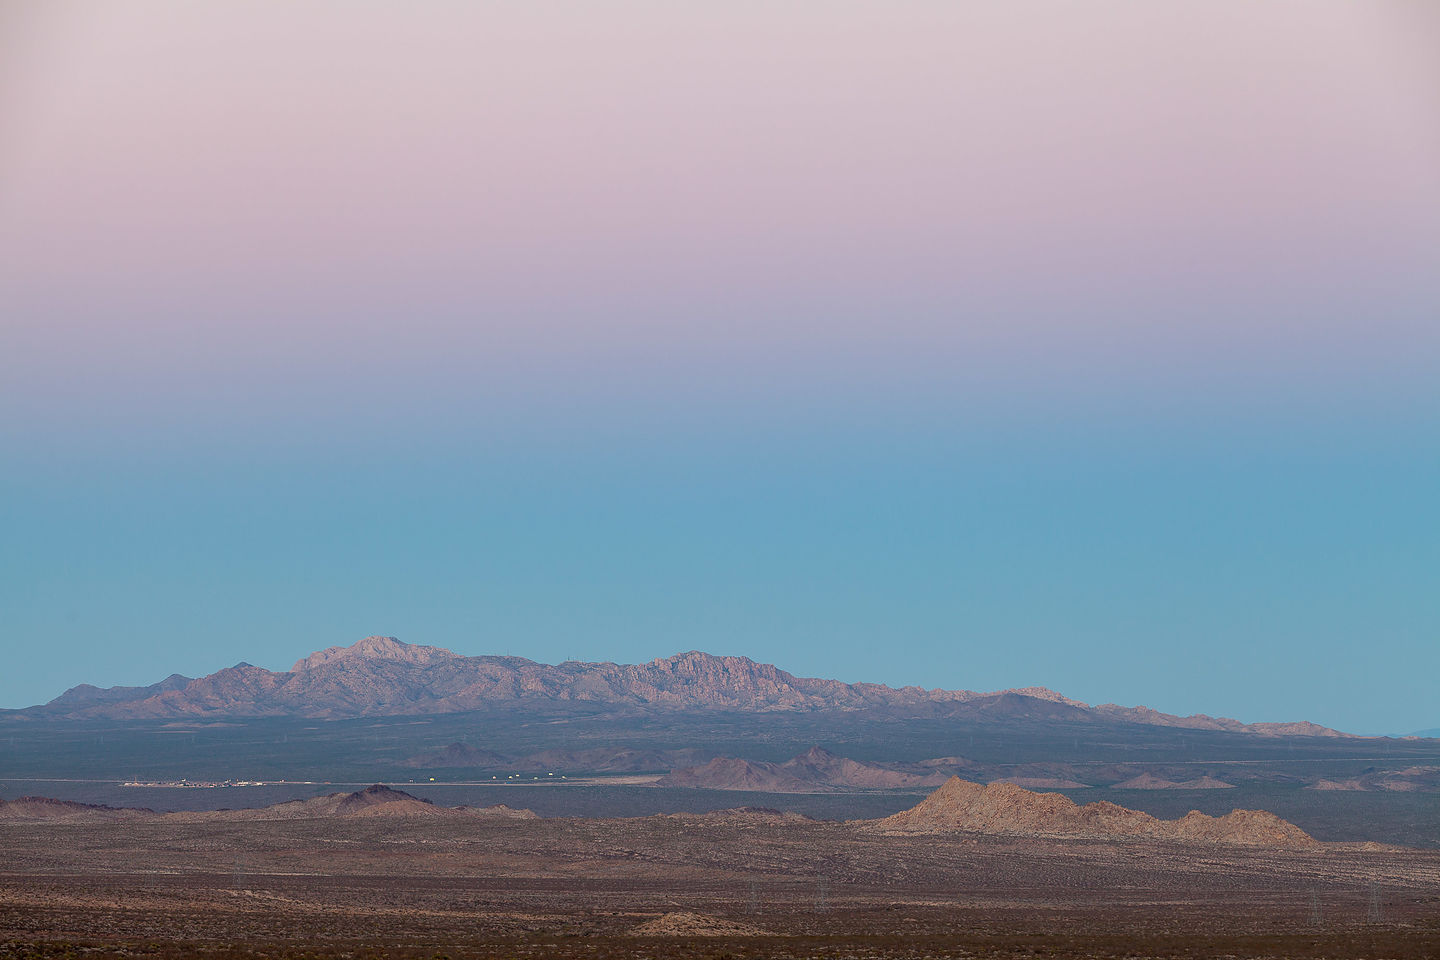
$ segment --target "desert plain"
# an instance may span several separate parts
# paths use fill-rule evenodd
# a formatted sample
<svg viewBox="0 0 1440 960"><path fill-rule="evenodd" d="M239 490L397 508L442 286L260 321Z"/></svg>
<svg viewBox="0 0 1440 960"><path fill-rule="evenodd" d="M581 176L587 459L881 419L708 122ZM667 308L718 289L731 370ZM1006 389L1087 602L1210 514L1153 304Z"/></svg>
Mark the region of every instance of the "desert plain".
<svg viewBox="0 0 1440 960"><path fill-rule="evenodd" d="M384 787L242 811L155 813L23 800L0 806L0 957L653 957L1430 957L1440 952L1440 852L1371 843L1318 842L1274 817L1240 818L1233 838L1208 817L1200 838L1103 834L1136 818L1120 807L1076 807L1057 795L953 782L966 809L943 806L945 787L908 813L877 820L826 821L760 808L622 818L543 817L505 807L447 808Z"/></svg>

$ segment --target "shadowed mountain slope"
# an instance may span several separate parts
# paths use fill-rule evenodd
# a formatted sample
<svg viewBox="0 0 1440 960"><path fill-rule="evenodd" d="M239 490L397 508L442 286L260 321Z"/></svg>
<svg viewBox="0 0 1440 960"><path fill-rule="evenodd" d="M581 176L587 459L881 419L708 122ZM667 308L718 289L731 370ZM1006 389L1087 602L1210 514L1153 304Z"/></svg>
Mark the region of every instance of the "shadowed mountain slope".
<svg viewBox="0 0 1440 960"><path fill-rule="evenodd" d="M940 772L897 769L903 765L867 763L837 756L818 745L782 764L729 757L720 757L700 766L674 770L657 782L657 786L787 793L804 793L837 789L894 789L932 786L945 782L946 776Z"/></svg>
<svg viewBox="0 0 1440 960"><path fill-rule="evenodd" d="M26 796L10 801L0 800L0 821L78 821L85 822L131 820L157 815L151 810L140 808L127 808L60 800L43 797Z"/></svg>

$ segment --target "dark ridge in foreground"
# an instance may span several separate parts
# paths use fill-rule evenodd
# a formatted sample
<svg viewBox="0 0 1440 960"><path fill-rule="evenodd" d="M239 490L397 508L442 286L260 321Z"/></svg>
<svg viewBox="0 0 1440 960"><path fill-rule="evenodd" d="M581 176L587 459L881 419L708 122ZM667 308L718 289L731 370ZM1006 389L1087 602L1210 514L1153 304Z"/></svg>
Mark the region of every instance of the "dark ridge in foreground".
<svg viewBox="0 0 1440 960"><path fill-rule="evenodd" d="M0 821L41 820L108 820L129 819L160 815L147 808L128 808L61 800L44 797L24 796L12 801L0 800Z"/></svg>
<svg viewBox="0 0 1440 960"><path fill-rule="evenodd" d="M523 819L535 819L536 815L530 810L511 808L502 804L486 807L445 807L382 784L375 784L362 790L349 793L334 793L303 800L295 800L254 809L193 811L161 813L145 808L125 808L25 796L9 803L0 798L0 821L44 821L99 822L115 820L158 820L171 822L281 820L387 817L402 818L470 818L477 817Z"/></svg>

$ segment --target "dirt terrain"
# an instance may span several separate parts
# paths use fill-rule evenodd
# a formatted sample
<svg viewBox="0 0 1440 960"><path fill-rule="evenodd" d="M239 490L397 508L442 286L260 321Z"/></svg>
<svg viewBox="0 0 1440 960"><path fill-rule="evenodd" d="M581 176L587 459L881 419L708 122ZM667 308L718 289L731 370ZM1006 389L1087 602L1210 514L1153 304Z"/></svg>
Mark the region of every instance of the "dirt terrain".
<svg viewBox="0 0 1440 960"><path fill-rule="evenodd" d="M1434 956L1440 941L1440 852L1355 844L1248 845L1195 840L998 835L930 824L925 833L898 832L874 821L836 822L756 809L624 819L538 818L481 811L440 813L403 794L381 788L313 802L310 815L140 814L37 806L0 822L0 957L170 956L852 956ZM930 812L955 800L941 792Z"/></svg>

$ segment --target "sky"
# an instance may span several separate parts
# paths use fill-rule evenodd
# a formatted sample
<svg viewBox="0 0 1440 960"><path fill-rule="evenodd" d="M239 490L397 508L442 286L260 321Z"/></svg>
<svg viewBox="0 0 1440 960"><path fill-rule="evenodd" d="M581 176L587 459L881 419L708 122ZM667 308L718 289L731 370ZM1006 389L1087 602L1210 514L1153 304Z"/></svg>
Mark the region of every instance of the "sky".
<svg viewBox="0 0 1440 960"><path fill-rule="evenodd" d="M981 690L1043 684L1080 699L1257 720L1309 720L1360 733L1400 734L1440 725L1440 6L1421 0L987 2L459 3L9 0L0 5L0 605L6 640L0 707L42 703L75 683L140 684L246 661L281 670L311 651L378 633L473 654L638 662L691 649L750 656L805 676Z"/></svg>

